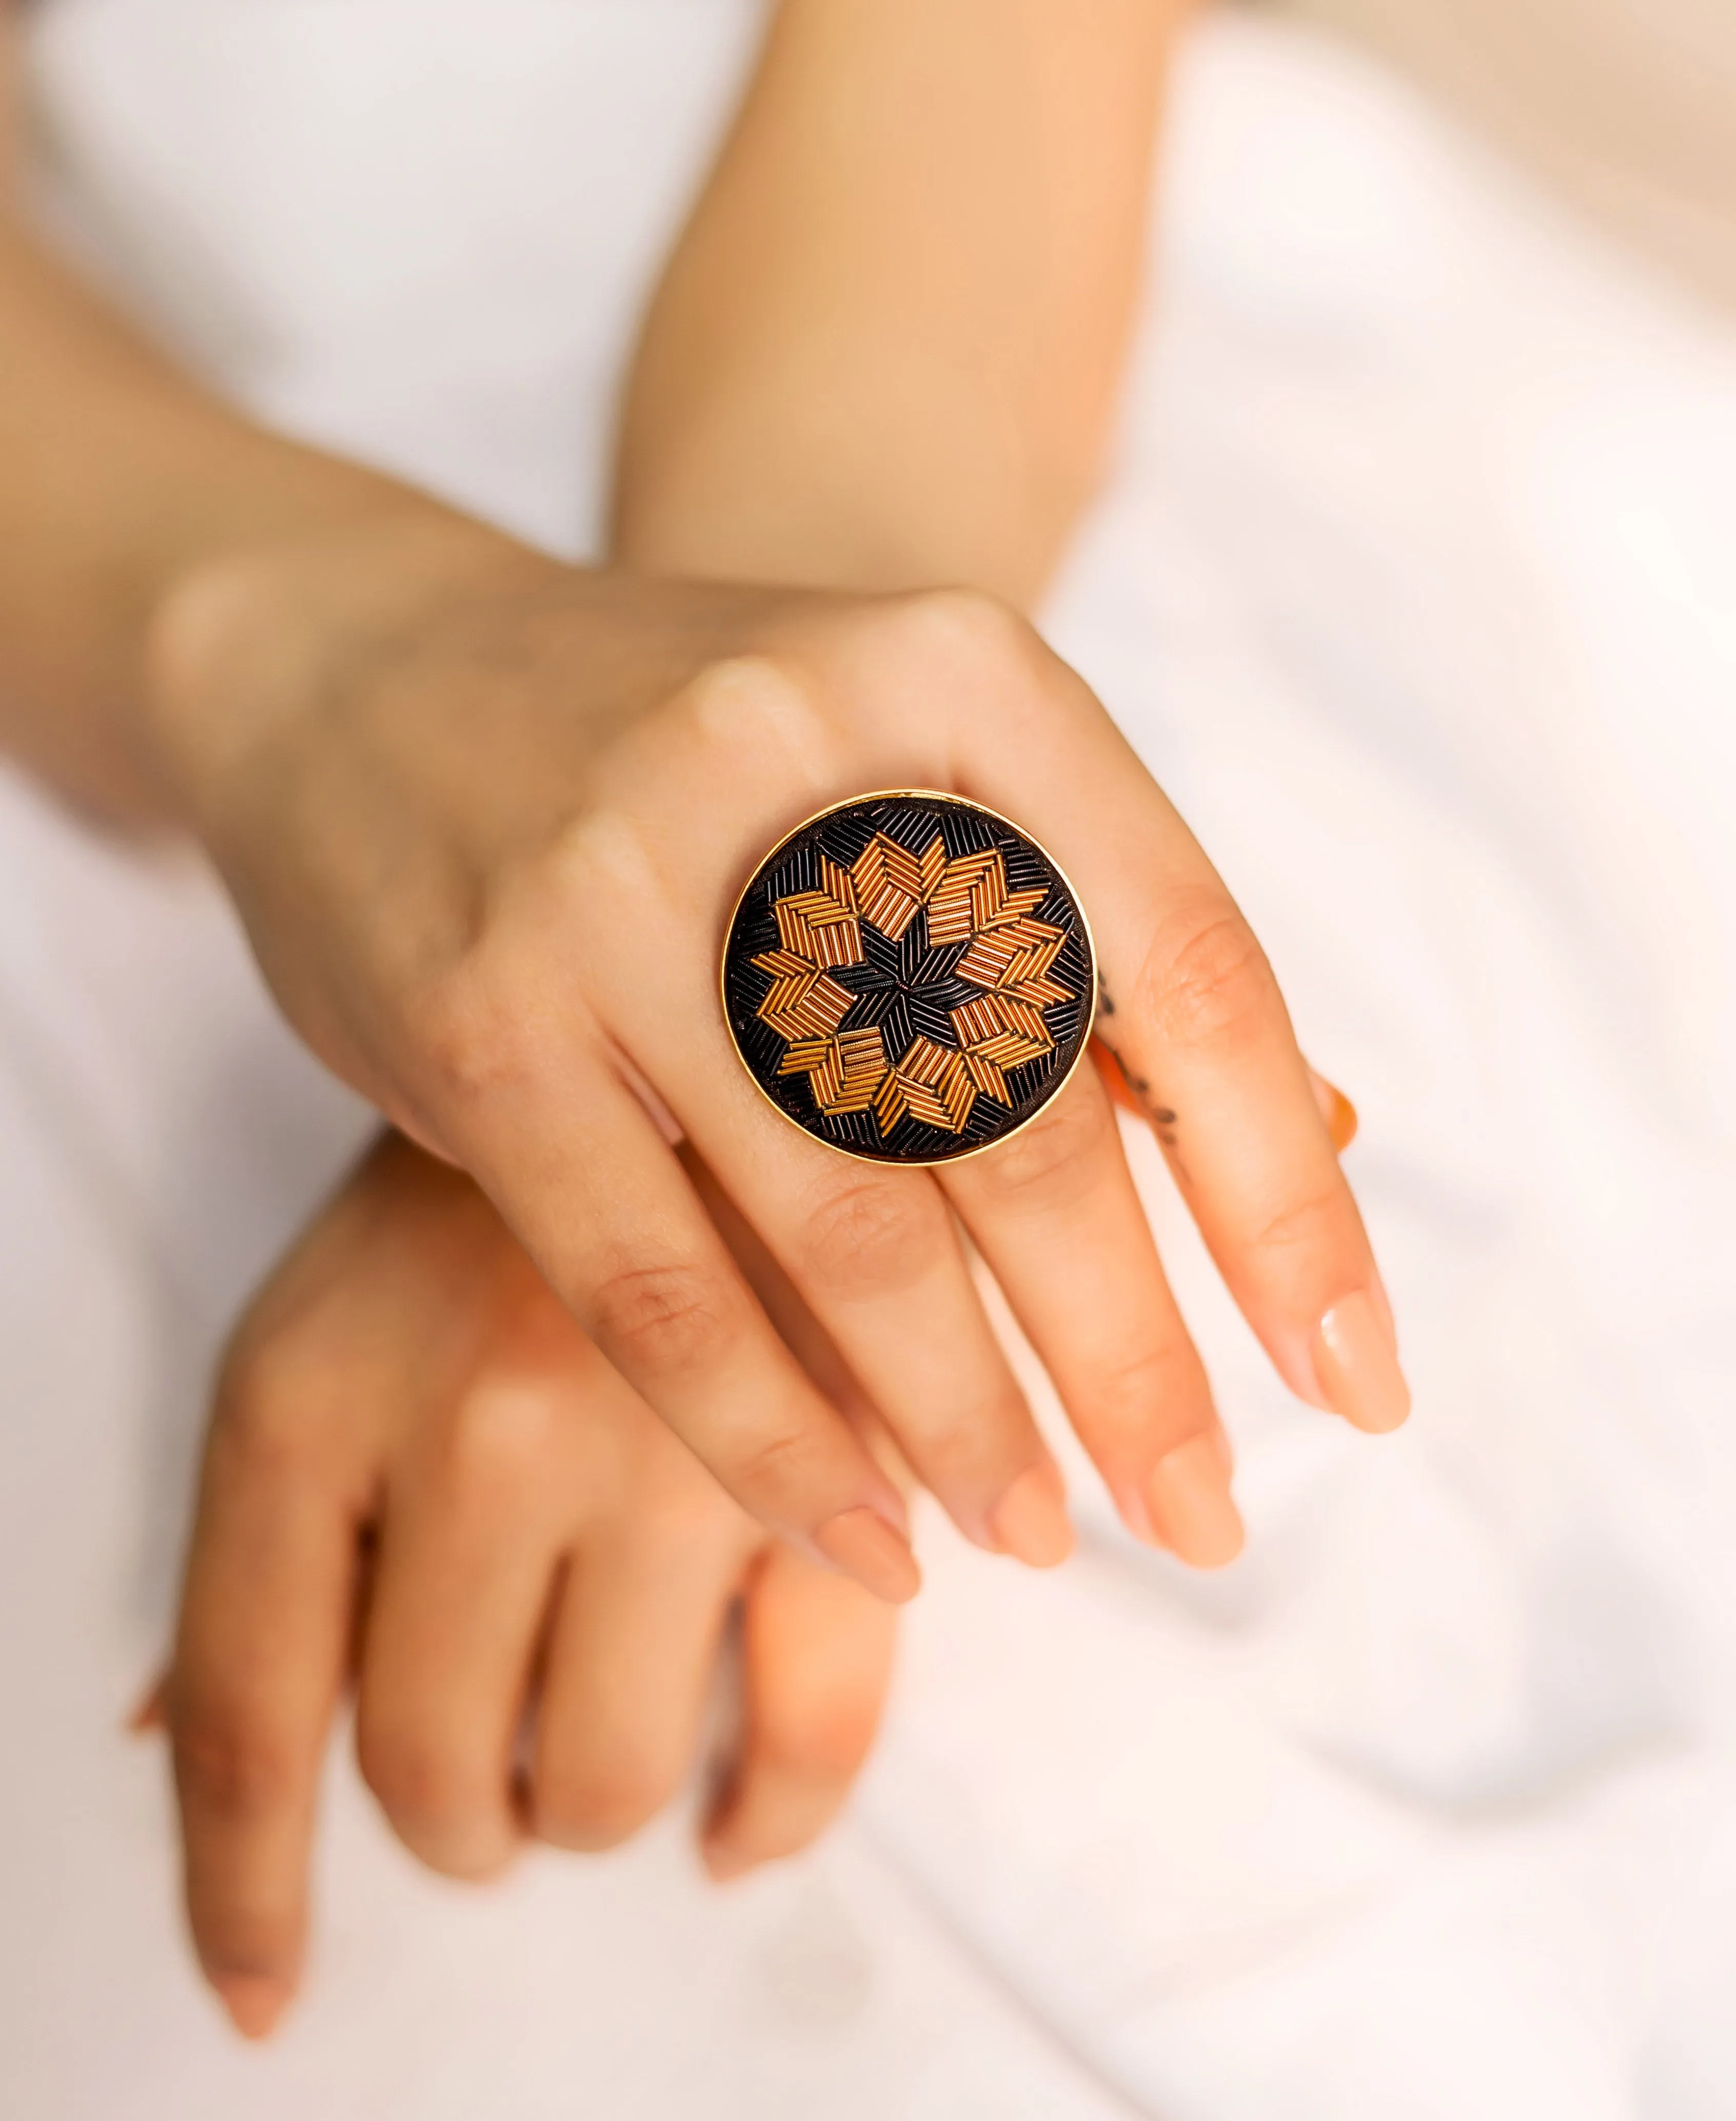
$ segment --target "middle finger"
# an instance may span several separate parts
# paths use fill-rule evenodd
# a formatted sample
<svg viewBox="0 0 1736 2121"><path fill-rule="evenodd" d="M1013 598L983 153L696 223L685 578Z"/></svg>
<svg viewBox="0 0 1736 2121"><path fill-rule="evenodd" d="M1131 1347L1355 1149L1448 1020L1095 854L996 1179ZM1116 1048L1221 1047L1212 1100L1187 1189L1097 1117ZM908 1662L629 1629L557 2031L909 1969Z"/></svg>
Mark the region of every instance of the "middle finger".
<svg viewBox="0 0 1736 2121"><path fill-rule="evenodd" d="M1039 1567L1062 1560L1071 1545L1059 1475L980 1302L946 1198L928 1173L857 1162L814 1142L775 1114L742 1069L716 1012L697 1019L687 1000L710 984L703 939L693 924L669 917L635 953L632 977L616 984L611 1028L642 1064L712 1171L830 1335L919 1475L970 1539Z"/></svg>
<svg viewBox="0 0 1736 2121"><path fill-rule="evenodd" d="M485 1877L505 1866L524 1837L512 1775L519 1727L544 1615L570 1511L571 1416L590 1373L604 1378L602 1359L563 1381L542 1371L489 1373L465 1394L436 1438L408 1467L386 1501L376 1576L362 1651L356 1740L363 1774L404 1844L432 1867L460 1877Z"/></svg>

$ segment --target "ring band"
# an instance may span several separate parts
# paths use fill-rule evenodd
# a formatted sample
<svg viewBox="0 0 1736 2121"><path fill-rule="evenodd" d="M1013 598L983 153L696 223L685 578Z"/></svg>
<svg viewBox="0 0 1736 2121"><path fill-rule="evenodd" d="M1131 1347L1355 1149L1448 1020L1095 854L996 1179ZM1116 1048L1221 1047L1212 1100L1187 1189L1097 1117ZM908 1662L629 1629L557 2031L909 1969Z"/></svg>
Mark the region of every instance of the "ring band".
<svg viewBox="0 0 1736 2121"><path fill-rule="evenodd" d="M976 804L930 790L891 790L854 799L807 819L768 854L742 893L727 930L721 972L724 1010L740 1058L758 1088L786 1118L835 1149L872 1161L931 1166L987 1149L1029 1122L1061 1089L1086 1049L1094 1010L1097 978L1090 930L1071 886L1044 849L1008 820Z"/></svg>

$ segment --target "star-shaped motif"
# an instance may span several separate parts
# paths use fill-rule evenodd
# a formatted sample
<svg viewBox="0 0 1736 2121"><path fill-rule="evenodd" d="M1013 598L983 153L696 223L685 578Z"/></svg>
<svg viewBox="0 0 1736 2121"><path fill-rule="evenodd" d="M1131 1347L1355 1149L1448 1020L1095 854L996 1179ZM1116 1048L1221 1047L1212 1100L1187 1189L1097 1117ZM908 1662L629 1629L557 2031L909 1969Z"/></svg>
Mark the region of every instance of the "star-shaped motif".
<svg viewBox="0 0 1736 2121"><path fill-rule="evenodd" d="M771 982L757 1014L788 1042L778 1072L807 1074L819 1111L833 1116L873 1109L884 1135L907 1116L955 1134L964 1129L978 1096L1010 1104L1006 1072L1053 1050L1043 1009L1073 997L1049 975L1066 933L1035 916L1044 889L1011 890L999 847L949 859L938 832L918 855L879 832L848 869L823 856L819 885L773 902L780 946L752 960Z"/></svg>

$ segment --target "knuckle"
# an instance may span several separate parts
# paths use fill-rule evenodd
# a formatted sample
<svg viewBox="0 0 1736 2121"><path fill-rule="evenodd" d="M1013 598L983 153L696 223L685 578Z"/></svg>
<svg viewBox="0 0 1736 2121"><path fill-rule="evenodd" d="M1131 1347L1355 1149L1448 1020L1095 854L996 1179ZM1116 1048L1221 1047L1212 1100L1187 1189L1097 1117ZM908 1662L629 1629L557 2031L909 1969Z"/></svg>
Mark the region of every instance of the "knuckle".
<svg viewBox="0 0 1736 2121"><path fill-rule="evenodd" d="M456 1489L468 1499L484 1503L496 1497L509 1501L520 1498L526 1488L547 1479L564 1436L556 1391L539 1378L502 1375L482 1378L464 1394L456 1411L449 1446L449 1472Z"/></svg>
<svg viewBox="0 0 1736 2121"><path fill-rule="evenodd" d="M1330 1177L1326 1184L1312 1188L1274 1208L1255 1223L1246 1240L1249 1250L1267 1259L1296 1254L1318 1252L1338 1228L1345 1198L1340 1182Z"/></svg>
<svg viewBox="0 0 1736 2121"><path fill-rule="evenodd" d="M293 1478L309 1471L323 1451L327 1428L324 1418L335 1384L331 1363L297 1336L260 1343L231 1355L219 1382L212 1449L220 1460L239 1461L250 1472L281 1480Z"/></svg>
<svg viewBox="0 0 1736 2121"><path fill-rule="evenodd" d="M628 806L600 800L586 805L563 831L550 852L546 880L556 921L565 913L628 904L642 907L662 898L664 883L651 851ZM567 924L577 932L584 924L576 918Z"/></svg>
<svg viewBox="0 0 1736 2121"><path fill-rule="evenodd" d="M1162 1037L1183 1049L1221 1054L1244 1051L1269 1032L1281 1006L1267 958L1247 921L1232 909L1187 924L1178 941L1166 939L1152 954L1144 983L1148 1005Z"/></svg>
<svg viewBox="0 0 1736 2121"><path fill-rule="evenodd" d="M229 1821L246 1821L272 1812L297 1798L303 1772L301 1750L289 1739L237 1703L213 1699L192 1704L175 1717L173 1736L176 1780L184 1805L203 1816Z"/></svg>
<svg viewBox="0 0 1736 2121"><path fill-rule="evenodd" d="M450 970L418 985L406 997L402 1009L405 1029L419 1070L438 1098L467 1104L490 1087L499 1064L498 1017L478 978L468 970Z"/></svg>
<svg viewBox="0 0 1736 2121"><path fill-rule="evenodd" d="M809 1216L802 1250L803 1280L819 1295L848 1300L897 1293L922 1276L932 1266L946 1227L940 1196L926 1181L908 1186L870 1179L845 1184L826 1196Z"/></svg>
<svg viewBox="0 0 1736 2121"><path fill-rule="evenodd" d="M1019 613L990 594L975 588L945 586L912 591L902 600L903 617L921 642L950 659L956 657L972 667L996 670L1029 662L1038 641L1035 630Z"/></svg>
<svg viewBox="0 0 1736 2121"><path fill-rule="evenodd" d="M742 1304L722 1274L686 1261L624 1268L604 1279L593 1292L590 1306L592 1336L604 1352L628 1375L679 1375L706 1371L727 1358L743 1330Z"/></svg>
<svg viewBox="0 0 1736 2121"><path fill-rule="evenodd" d="M1031 1207L1048 1210L1067 1205L1089 1191L1100 1173L1101 1158L1117 1140L1107 1100L1099 1096L1072 1094L1059 1097L981 1163L979 1172L973 1174L992 1203L1012 1208Z"/></svg>
<svg viewBox="0 0 1736 2121"><path fill-rule="evenodd" d="M832 1435L824 1428L788 1428L758 1439L735 1456L727 1470L732 1491L740 1496L758 1519L768 1524L792 1526L807 1522L813 1516L812 1499L836 1485Z"/></svg>
<svg viewBox="0 0 1736 2121"><path fill-rule="evenodd" d="M1029 1461L1033 1419L1029 1403L1016 1381L1008 1374L986 1382L978 1394L959 1396L947 1410L950 1417L944 1427L922 1438L917 1471L925 1486L945 1499L1000 1493Z"/></svg>
<svg viewBox="0 0 1736 2121"><path fill-rule="evenodd" d="M1051 660L1034 629L1020 615L987 593L973 588L938 587L908 592L876 602L858 622L869 629L879 711L922 744L933 740L943 723L952 721L959 730L980 728L983 716L993 715L997 727L1040 705L1052 711L1053 702L1044 674Z"/></svg>
<svg viewBox="0 0 1736 2121"><path fill-rule="evenodd" d="M545 1013L514 1005L520 985L503 966L507 946L497 932L474 936L455 961L412 984L399 1004L418 1102L436 1113L470 1109L534 1073L534 1039Z"/></svg>
<svg viewBox="0 0 1736 2121"><path fill-rule="evenodd" d="M585 1853L619 1846L656 1818L678 1795L680 1782L679 1772L649 1757L625 1750L539 1777L533 1794L533 1823L539 1839Z"/></svg>
<svg viewBox="0 0 1736 2121"><path fill-rule="evenodd" d="M1090 1382L1090 1396L1094 1428L1107 1446L1132 1445L1148 1437L1169 1412L1191 1403L1200 1410L1199 1429L1204 1429L1210 1418L1211 1402L1204 1371L1191 1344L1179 1339L1169 1344L1146 1348L1107 1364ZM1164 1447L1169 1449L1188 1439L1178 1433ZM1169 1438L1169 1427L1164 1422L1164 1434Z"/></svg>
<svg viewBox="0 0 1736 2121"><path fill-rule="evenodd" d="M711 662L690 678L675 703L689 733L707 749L718 749L730 759L745 756L810 761L830 748L825 725L811 695L796 676L768 655L744 655Z"/></svg>

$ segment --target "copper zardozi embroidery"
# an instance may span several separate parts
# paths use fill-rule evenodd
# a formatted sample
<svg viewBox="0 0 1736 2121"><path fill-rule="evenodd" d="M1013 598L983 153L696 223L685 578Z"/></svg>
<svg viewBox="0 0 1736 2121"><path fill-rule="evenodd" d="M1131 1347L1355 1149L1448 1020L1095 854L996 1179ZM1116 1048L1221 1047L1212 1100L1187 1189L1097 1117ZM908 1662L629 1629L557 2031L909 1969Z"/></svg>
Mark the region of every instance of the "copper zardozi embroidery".
<svg viewBox="0 0 1736 2121"><path fill-rule="evenodd" d="M1049 974L1066 935L1034 914L1043 889L1011 890L999 848L949 859L938 832L918 855L878 832L849 869L822 856L819 888L789 894L773 903L780 947L752 959L772 981L757 1014L787 1042L779 1074L806 1073L820 1112L834 1116L873 1110L883 1136L906 1116L955 1134L964 1128L978 1095L1010 1103L1006 1073L1054 1049L1043 1009L1072 995ZM982 994L948 1013L958 1044L952 1048L918 1033L894 1060L878 1027L839 1032L855 997L829 972L862 961L864 922L895 944L926 908L930 948L967 945L952 970Z"/></svg>

